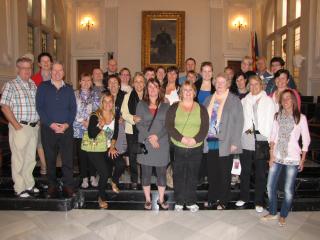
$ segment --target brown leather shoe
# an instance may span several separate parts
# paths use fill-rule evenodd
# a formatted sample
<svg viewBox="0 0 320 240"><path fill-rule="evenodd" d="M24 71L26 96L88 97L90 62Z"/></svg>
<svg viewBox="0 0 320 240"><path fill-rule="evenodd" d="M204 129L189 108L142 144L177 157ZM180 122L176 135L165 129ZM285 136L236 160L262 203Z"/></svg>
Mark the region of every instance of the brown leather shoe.
<svg viewBox="0 0 320 240"><path fill-rule="evenodd" d="M53 186L49 186L47 192L47 198L56 198L58 193L58 191L57 187Z"/></svg>
<svg viewBox="0 0 320 240"><path fill-rule="evenodd" d="M63 192L65 197L67 198L71 198L76 196L75 192L74 192L73 188L69 187L65 186L67 187L63 187Z"/></svg>

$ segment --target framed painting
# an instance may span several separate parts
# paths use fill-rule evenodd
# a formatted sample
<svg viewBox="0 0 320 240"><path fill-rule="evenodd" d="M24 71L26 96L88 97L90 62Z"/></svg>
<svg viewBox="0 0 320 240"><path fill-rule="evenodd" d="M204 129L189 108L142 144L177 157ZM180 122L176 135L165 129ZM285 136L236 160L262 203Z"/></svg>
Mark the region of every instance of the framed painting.
<svg viewBox="0 0 320 240"><path fill-rule="evenodd" d="M185 47L185 11L142 11L142 49L141 64L142 70L146 67L155 67L162 66L167 67L173 65L179 68L179 70L183 70Z"/></svg>

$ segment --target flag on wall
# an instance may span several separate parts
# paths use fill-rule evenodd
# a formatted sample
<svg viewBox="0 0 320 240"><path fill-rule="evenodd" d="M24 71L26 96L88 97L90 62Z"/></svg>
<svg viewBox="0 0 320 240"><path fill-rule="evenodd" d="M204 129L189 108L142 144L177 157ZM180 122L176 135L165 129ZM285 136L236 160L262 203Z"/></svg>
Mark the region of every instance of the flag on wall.
<svg viewBox="0 0 320 240"><path fill-rule="evenodd" d="M258 56L259 58L259 52L258 45L257 36L256 32L252 31L251 34L251 54L253 62L253 71L256 71L256 62Z"/></svg>

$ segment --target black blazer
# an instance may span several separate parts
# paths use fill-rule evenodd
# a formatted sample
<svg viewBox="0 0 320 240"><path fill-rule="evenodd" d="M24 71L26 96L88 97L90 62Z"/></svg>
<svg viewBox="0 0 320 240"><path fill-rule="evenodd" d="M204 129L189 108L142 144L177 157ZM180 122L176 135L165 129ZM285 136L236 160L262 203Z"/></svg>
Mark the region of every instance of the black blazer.
<svg viewBox="0 0 320 240"><path fill-rule="evenodd" d="M197 90L195 101L199 102L198 101L198 95L201 88L201 87L203 80L202 78L200 79L195 82L195 86ZM211 80L211 96L215 91L215 87L212 82Z"/></svg>

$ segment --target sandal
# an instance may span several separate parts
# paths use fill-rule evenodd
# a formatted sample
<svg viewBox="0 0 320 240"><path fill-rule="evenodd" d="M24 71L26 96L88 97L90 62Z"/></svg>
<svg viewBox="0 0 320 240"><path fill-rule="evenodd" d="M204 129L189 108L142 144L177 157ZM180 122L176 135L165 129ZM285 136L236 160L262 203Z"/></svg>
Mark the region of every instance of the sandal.
<svg viewBox="0 0 320 240"><path fill-rule="evenodd" d="M151 210L152 208L152 204L149 200L148 202L145 202L144 207L145 210Z"/></svg>
<svg viewBox="0 0 320 240"><path fill-rule="evenodd" d="M168 210L169 208L169 204L168 206L167 202L163 201L164 202L160 202L158 199L157 204L158 205L160 210Z"/></svg>
<svg viewBox="0 0 320 240"><path fill-rule="evenodd" d="M117 184L113 182L111 183L112 189L112 191L118 194L119 194L120 190L117 185Z"/></svg>
<svg viewBox="0 0 320 240"><path fill-rule="evenodd" d="M103 200L99 197L98 199L99 207L103 209L107 209L108 207L108 203L107 202Z"/></svg>

